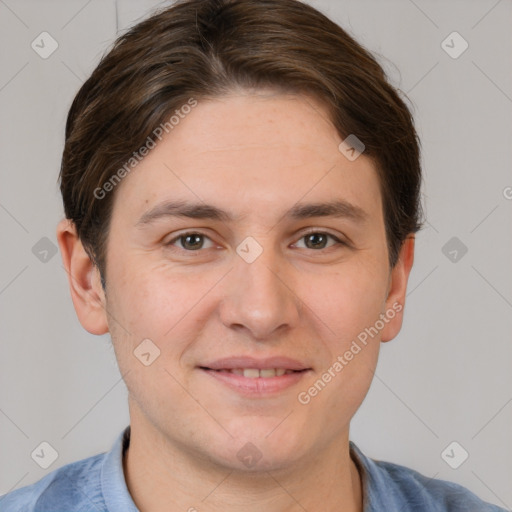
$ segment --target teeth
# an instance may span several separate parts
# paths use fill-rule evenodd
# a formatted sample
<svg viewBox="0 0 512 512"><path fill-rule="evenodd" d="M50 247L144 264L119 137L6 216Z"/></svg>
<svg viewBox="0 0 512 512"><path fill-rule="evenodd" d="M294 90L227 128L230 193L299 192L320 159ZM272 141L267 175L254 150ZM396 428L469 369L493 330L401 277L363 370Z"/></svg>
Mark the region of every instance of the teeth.
<svg viewBox="0 0 512 512"><path fill-rule="evenodd" d="M243 372L243 376L245 377L252 378L256 378L260 377L260 370L256 369L244 369Z"/></svg>
<svg viewBox="0 0 512 512"><path fill-rule="evenodd" d="M282 368L266 369L258 369L248 368L246 369L232 369L228 371L237 375L243 376L247 378L258 378L260 377L265 378L269 378L277 376L281 376L285 374L293 373L293 370L287 370Z"/></svg>

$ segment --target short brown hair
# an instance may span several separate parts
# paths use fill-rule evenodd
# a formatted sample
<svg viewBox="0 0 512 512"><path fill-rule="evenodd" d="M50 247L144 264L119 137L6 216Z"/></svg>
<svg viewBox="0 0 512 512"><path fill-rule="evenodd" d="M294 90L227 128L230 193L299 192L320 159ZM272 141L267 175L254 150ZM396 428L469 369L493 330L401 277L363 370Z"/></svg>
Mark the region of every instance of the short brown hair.
<svg viewBox="0 0 512 512"><path fill-rule="evenodd" d="M374 57L341 28L314 8L297 0L183 0L154 14L119 37L78 92L68 114L60 176L65 215L73 221L84 247L98 268L105 284L105 254L115 190L99 200L95 192L142 146L155 129L192 97L198 100L220 97L235 89L271 89L285 93L305 93L314 97L326 106L333 124L343 139L352 133L365 144L364 154L373 159L378 172L382 197L390 266L395 266L402 243L408 235L420 229L420 184L421 180L420 145L411 113Z"/></svg>

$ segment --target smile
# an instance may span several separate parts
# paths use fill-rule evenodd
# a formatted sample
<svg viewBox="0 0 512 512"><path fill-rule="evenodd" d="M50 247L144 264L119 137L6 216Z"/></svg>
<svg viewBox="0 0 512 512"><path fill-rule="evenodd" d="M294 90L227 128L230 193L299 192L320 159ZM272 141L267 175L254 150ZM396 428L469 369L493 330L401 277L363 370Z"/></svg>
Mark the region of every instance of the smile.
<svg viewBox="0 0 512 512"><path fill-rule="evenodd" d="M234 369L226 369L214 370L217 371L228 372L248 378L260 378L279 377L283 375L292 373L297 370L292 370L281 368L270 368L266 369L248 368L238 368Z"/></svg>
<svg viewBox="0 0 512 512"><path fill-rule="evenodd" d="M248 368L218 369L213 369L205 367L200 367L199 369L220 384L247 396L260 396L278 393L299 383L309 371L309 369L297 370L293 370L281 368L268 368L264 369Z"/></svg>

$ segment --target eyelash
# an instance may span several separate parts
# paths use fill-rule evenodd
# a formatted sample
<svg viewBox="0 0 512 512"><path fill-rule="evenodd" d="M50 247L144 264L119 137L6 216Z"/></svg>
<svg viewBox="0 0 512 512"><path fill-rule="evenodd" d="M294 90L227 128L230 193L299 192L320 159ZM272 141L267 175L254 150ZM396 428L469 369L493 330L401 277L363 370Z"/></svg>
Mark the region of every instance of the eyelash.
<svg viewBox="0 0 512 512"><path fill-rule="evenodd" d="M176 249L183 252L192 253L199 253L206 249L189 250L177 247L173 247L173 244L179 240L186 237L190 235L198 235L210 239L209 235L196 231L188 231L190 232L185 232L178 235L164 245L172 249ZM337 245L344 246L348 246L349 244L341 240L337 237L329 232L322 231L318 230L313 230L303 233L299 239L300 241L307 236L313 234L317 234L326 235L335 241L337 243L329 247L318 249L311 249L305 248L308 250L318 252L324 251L336 246Z"/></svg>

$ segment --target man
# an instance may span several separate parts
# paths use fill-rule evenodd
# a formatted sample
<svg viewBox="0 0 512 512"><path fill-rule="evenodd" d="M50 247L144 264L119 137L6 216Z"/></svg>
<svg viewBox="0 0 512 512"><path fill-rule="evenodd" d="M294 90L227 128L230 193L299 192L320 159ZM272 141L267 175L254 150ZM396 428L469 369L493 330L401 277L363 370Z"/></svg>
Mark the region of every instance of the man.
<svg viewBox="0 0 512 512"><path fill-rule="evenodd" d="M10 493L0 503L2 510L51 511L293 511L499 511L460 486L427 478L410 469L369 459L349 439L349 423L367 393L377 363L380 343L393 339L401 329L408 277L413 263L414 237L420 226L419 194L421 177L418 140L409 111L372 56L340 28L311 7L293 0L186 0L159 12L122 36L79 91L69 112L60 177L66 217L58 226L57 235L77 315L84 328L95 335L109 332L129 395L130 425L118 438L111 452L63 466L35 484Z"/></svg>

